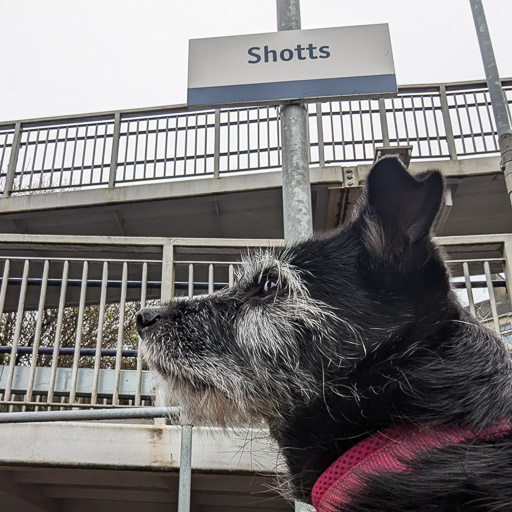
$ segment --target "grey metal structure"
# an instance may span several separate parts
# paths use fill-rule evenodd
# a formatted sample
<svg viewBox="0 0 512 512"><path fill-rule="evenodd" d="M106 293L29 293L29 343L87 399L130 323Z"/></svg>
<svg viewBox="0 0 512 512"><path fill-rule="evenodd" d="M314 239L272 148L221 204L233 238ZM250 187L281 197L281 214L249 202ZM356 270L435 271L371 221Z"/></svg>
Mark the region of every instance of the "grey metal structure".
<svg viewBox="0 0 512 512"><path fill-rule="evenodd" d="M502 158L501 165L504 172L505 182L511 203L512 203L512 134L510 120L510 113L505 100L487 23L483 6L481 0L470 0L473 15L486 76L497 129L498 142Z"/></svg>
<svg viewBox="0 0 512 512"><path fill-rule="evenodd" d="M0 297L4 322L10 319L13 327L0 347L4 365L0 367L0 423L55 419L76 421L121 418L153 417L177 412L176 408L138 407L144 403L149 406L154 400L152 388L143 388L149 375L138 355L133 316L140 304L178 295L194 296L230 285L234 282L234 268L247 250L283 246L283 240L192 239L23 235L4 235L0 245L0 259L3 263ZM512 320L508 290L512 289L512 234L437 238L448 256L455 291L471 312L510 341L508 327ZM190 496L192 469L224 470L233 466L233 455L225 451L227 444L205 446L201 429L186 426L181 429L180 446L172 444L180 455L172 467L180 467L180 478L177 487L177 511L195 510ZM152 438L148 454L143 453L144 460L159 460L150 464L165 465L165 452L156 459L151 450L163 451L159 440L180 430L171 425L140 424L118 433L119 426L101 423L103 435L112 430L120 440L143 446L150 442L139 437L145 429ZM82 319L68 338L70 352L59 355L64 338L43 321L48 317L60 319L59 325L69 325L69 312L73 319ZM37 449L27 463L59 465L63 460L40 454ZM22 430L44 440L46 433L44 421L39 429ZM116 454L120 465L132 465L129 451L125 454ZM4 446L3 453L11 463L19 461L15 452ZM212 463L197 462L197 455L206 449ZM262 436L249 428L237 430L243 436ZM67 425L57 422L55 428L64 437ZM59 371L71 371L58 387ZM90 331L88 316L99 322L97 328ZM265 471L272 472L272 461L266 458ZM108 328L107 316L112 316L114 329ZM78 433L77 423L70 423L68 428ZM11 435L7 423L0 432ZM192 452L192 437L198 451ZM89 428L87 436L96 435ZM242 471L250 471L247 463ZM296 510L305 510L300 503ZM102 309L103 316L95 316ZM80 447L80 439L73 442Z"/></svg>
<svg viewBox="0 0 512 512"><path fill-rule="evenodd" d="M171 107L8 122L0 123L0 189L4 197L45 192L118 188L133 184L213 178L282 168L279 109L273 107L236 108L188 112L185 106ZM394 145L412 145L412 161L439 160L455 161L466 157L500 154L489 92L485 81L460 83L420 85L400 87L398 97L375 100L349 100L306 104L309 142L308 159L311 167L324 167L328 165L355 165L373 162L376 147ZM507 105L512 104L512 80L506 78L502 83Z"/></svg>
<svg viewBox="0 0 512 512"><path fill-rule="evenodd" d="M313 231L313 220L309 171L308 143L308 128L307 111L301 102L281 106L282 161L283 201L283 215L285 239L289 242L294 242L312 235ZM300 15L300 0L276 0L278 31L299 30L301 26Z"/></svg>

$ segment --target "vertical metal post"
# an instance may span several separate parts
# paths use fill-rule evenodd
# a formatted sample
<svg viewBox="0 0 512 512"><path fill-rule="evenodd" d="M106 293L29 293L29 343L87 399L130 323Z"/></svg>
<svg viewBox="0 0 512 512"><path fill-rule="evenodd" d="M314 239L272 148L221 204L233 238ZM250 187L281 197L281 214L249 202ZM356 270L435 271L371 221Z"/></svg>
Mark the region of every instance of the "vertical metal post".
<svg viewBox="0 0 512 512"><path fill-rule="evenodd" d="M21 138L21 123L17 122L15 128L8 166L5 184L3 192L3 196L6 197L10 196L11 194L15 179L16 167L19 153Z"/></svg>
<svg viewBox="0 0 512 512"><path fill-rule="evenodd" d="M184 425L181 429L181 447L180 462L179 479L178 502L178 512L190 512L191 490L191 466L192 444L192 426L188 425Z"/></svg>
<svg viewBox="0 0 512 512"><path fill-rule="evenodd" d="M309 173L308 149L309 145L307 125L308 121L307 113L302 102L282 106L281 113L282 156L283 206L285 239L289 244L312 235L313 231L310 178ZM278 31L297 30L301 28L300 15L300 0L276 0Z"/></svg>
<svg viewBox="0 0 512 512"><path fill-rule="evenodd" d="M471 7L478 38L481 53L491 100L498 136L498 140L501 156L501 167L504 172L505 182L509 199L512 204L512 134L510 122L510 116L501 85L501 82L495 58L489 32L483 7L481 0L470 0Z"/></svg>
<svg viewBox="0 0 512 512"><path fill-rule="evenodd" d="M220 109L215 109L215 113L214 136L214 178L219 178L220 166Z"/></svg>
<svg viewBox="0 0 512 512"><path fill-rule="evenodd" d="M457 153L455 144L455 140L451 120L445 84L439 86L441 108L447 143L449 154L451 160L457 160Z"/></svg>
<svg viewBox="0 0 512 512"><path fill-rule="evenodd" d="M379 113L381 128L383 144L385 146L390 146L389 129L387 119L387 115L385 103L385 98L378 98L379 109Z"/></svg>
<svg viewBox="0 0 512 512"><path fill-rule="evenodd" d="M118 158L120 137L121 112L116 112L114 116L114 129L112 141L112 147L110 164L109 177L109 187L115 187L116 177L118 162ZM127 137L126 143L128 146L128 135Z"/></svg>

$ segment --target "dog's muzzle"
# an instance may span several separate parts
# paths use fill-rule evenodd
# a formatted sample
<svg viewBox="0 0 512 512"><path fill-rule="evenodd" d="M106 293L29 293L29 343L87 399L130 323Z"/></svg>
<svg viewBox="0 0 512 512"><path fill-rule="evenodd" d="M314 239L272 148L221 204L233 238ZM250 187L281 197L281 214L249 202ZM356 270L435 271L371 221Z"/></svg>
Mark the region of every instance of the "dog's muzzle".
<svg viewBox="0 0 512 512"><path fill-rule="evenodd" d="M137 313L136 321L138 334L141 336L146 328L153 326L165 318L165 308L144 308Z"/></svg>

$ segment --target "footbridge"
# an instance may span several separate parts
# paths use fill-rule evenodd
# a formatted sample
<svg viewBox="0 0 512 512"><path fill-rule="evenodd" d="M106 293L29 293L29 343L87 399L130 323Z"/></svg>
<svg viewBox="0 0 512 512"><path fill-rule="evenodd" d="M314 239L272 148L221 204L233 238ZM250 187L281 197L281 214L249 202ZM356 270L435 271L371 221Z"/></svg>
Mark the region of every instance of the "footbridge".
<svg viewBox="0 0 512 512"><path fill-rule="evenodd" d="M134 319L139 308L173 298L210 293L233 283L242 254L254 249L283 246L279 112L277 107L189 111L184 106L6 123L0 125L0 392L0 509L11 512L154 511L227 512L293 510L277 492L271 475L285 470L263 422L236 429L177 425L174 417L141 418L137 412L149 407L180 406L161 402L153 378L141 357ZM399 151L411 157L409 168L414 172L436 167L444 173L448 185L444 207L436 222L437 239L448 257L454 291L467 309L501 335L506 344L512 340L512 316L509 293L512 288L512 215L503 180L488 92L483 82L401 87L397 98L308 104L311 173L315 231L321 231L347 223L373 160L379 151ZM70 421L19 421L14 414L59 412L75 414ZM509 104L512 100L512 80L503 82ZM101 416L81 419L76 412L97 411ZM123 411L124 419L110 417L102 411Z"/></svg>
<svg viewBox="0 0 512 512"><path fill-rule="evenodd" d="M283 236L281 197L279 107L265 107L188 111L184 105L157 109L115 112L49 119L18 121L0 124L0 233L75 234L122 236L231 237L279 238ZM324 230L345 222L358 195L360 185L380 147L409 146L412 159L410 168L413 172L431 168L441 168L449 183L451 212L442 230L442 234L464 234L511 231L509 208L500 173L499 154L488 91L484 82L402 86L396 98L306 104L309 118L310 160L315 230ZM512 80L504 80L503 85L509 104L512 100Z"/></svg>

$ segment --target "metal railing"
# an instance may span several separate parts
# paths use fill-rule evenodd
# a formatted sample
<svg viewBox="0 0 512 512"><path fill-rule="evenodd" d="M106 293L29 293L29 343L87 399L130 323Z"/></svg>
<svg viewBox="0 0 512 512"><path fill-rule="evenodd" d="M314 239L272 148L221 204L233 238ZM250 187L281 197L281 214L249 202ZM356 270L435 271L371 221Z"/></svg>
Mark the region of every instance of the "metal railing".
<svg viewBox="0 0 512 512"><path fill-rule="evenodd" d="M211 292L233 283L235 266L239 265L241 255L255 248L283 246L280 240L175 239L162 238L60 237L46 235L4 235L0 247L0 408L3 412L78 408L109 408L153 405L155 396L152 377L141 358L135 324L135 316L140 307L169 300L176 295L192 296ZM505 341L512 341L512 315L510 306L512 235L483 235L438 238L447 255L454 288L465 307L492 329L502 334Z"/></svg>
<svg viewBox="0 0 512 512"><path fill-rule="evenodd" d="M49 191L122 186L140 182L201 177L219 177L233 173L281 168L280 145L279 108L275 106L189 111L183 106L148 110L127 111L68 117L0 123L0 191L5 196ZM308 104L311 166L373 162L376 146L412 145L413 159L454 159L482 155L498 154L495 126L486 82L473 82L400 87L398 97L372 100L347 100ZM508 104L512 103L512 79L506 79L503 85Z"/></svg>

